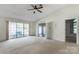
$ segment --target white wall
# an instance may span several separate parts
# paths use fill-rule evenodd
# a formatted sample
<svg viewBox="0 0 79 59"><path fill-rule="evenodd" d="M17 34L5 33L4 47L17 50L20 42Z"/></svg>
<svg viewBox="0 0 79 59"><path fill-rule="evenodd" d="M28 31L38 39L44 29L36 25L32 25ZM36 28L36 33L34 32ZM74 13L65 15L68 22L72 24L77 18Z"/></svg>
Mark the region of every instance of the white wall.
<svg viewBox="0 0 79 59"><path fill-rule="evenodd" d="M6 23L1 17L0 20L0 41L6 40Z"/></svg>
<svg viewBox="0 0 79 59"><path fill-rule="evenodd" d="M29 35L31 36L35 36L36 35L35 31L36 33L36 26L35 28L36 23L34 22L30 22L29 25Z"/></svg>
<svg viewBox="0 0 79 59"><path fill-rule="evenodd" d="M70 19L76 18L79 17L79 5L69 5L65 6L65 7L58 10L57 10L49 16L45 18L41 19L39 19L41 20L37 22L37 24L41 22L47 22L45 23L52 22L53 22L53 26L52 24L53 29L53 33L52 37L53 35L52 39L63 41L65 41L65 20Z"/></svg>
<svg viewBox="0 0 79 59"><path fill-rule="evenodd" d="M50 22L46 24L47 29L46 27L47 33L47 37L45 38L49 39L52 39L53 37L53 22Z"/></svg>

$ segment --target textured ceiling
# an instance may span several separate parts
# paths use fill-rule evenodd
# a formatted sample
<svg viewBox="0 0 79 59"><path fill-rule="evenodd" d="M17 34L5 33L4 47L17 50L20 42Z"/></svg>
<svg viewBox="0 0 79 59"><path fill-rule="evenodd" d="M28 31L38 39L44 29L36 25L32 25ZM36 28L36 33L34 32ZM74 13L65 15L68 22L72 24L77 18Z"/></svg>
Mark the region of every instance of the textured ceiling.
<svg viewBox="0 0 79 59"><path fill-rule="evenodd" d="M60 4L43 4L43 7L45 8L41 9L43 12L44 13L40 13L36 11L35 15L34 13L33 15L33 11L30 11L26 10L32 8L30 4L3 4L1 5L0 6L0 16L6 17L10 17L24 20L31 21L35 21L39 19L47 16L54 12L56 10L65 6L66 5Z"/></svg>

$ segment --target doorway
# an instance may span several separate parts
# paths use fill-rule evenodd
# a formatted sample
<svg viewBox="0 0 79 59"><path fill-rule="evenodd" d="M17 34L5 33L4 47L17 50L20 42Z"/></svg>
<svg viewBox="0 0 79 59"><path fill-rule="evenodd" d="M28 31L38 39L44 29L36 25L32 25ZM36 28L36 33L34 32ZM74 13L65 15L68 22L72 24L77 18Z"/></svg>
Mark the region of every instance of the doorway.
<svg viewBox="0 0 79 59"><path fill-rule="evenodd" d="M77 39L77 20L75 19L68 19L70 20L66 20L65 25L66 23L66 42L69 42L76 43Z"/></svg>
<svg viewBox="0 0 79 59"><path fill-rule="evenodd" d="M46 35L46 24L45 23L42 23L38 24L38 36L41 37L45 37Z"/></svg>

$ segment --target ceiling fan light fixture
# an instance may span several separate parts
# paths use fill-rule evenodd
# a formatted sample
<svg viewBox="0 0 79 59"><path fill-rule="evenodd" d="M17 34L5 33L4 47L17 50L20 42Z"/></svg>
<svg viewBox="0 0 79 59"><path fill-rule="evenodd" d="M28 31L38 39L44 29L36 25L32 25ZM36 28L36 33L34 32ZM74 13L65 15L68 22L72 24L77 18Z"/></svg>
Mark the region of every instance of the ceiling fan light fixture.
<svg viewBox="0 0 79 59"><path fill-rule="evenodd" d="M39 9L42 9L43 7L43 5L41 4L34 4L36 5L31 4L31 7L32 5L33 9L27 9L30 10L34 10L33 14L35 14L35 10L41 13L43 12Z"/></svg>

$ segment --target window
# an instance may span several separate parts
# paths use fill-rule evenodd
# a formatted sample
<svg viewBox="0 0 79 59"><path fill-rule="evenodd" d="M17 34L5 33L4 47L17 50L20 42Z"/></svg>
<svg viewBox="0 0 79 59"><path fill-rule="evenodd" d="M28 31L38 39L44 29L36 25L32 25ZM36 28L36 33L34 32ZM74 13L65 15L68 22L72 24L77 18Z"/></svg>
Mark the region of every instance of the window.
<svg viewBox="0 0 79 59"><path fill-rule="evenodd" d="M42 37L42 26L39 26L39 32L38 33L39 37Z"/></svg>
<svg viewBox="0 0 79 59"><path fill-rule="evenodd" d="M19 23L13 22L9 22L9 39L20 38L20 37L24 37L29 35L29 24Z"/></svg>
<svg viewBox="0 0 79 59"><path fill-rule="evenodd" d="M29 24L24 24L24 32L23 30L24 34L23 32L24 36L30 35L29 34ZM26 29L27 29L27 30L26 31Z"/></svg>
<svg viewBox="0 0 79 59"><path fill-rule="evenodd" d="M77 19L73 20L73 33L75 33L76 35L77 31L77 20L75 20Z"/></svg>

